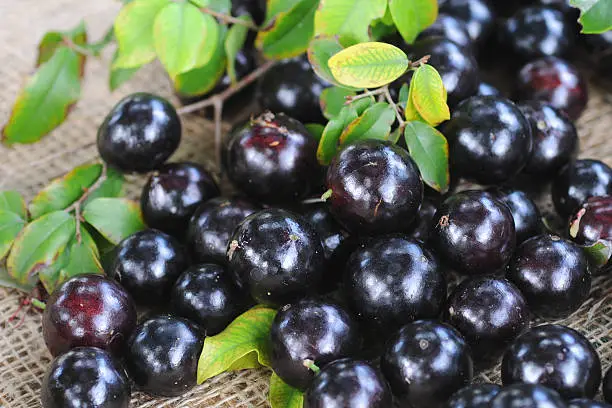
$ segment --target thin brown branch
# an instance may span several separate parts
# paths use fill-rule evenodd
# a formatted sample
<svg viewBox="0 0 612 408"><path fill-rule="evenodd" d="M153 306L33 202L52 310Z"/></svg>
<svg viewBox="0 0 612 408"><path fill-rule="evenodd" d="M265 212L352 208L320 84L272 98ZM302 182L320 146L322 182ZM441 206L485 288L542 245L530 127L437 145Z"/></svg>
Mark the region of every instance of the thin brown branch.
<svg viewBox="0 0 612 408"><path fill-rule="evenodd" d="M208 14L212 16L217 18L226 24L237 24L242 25L254 31L258 31L259 29L254 23L247 21L222 13L217 12L205 7L200 9L203 13Z"/></svg>
<svg viewBox="0 0 612 408"><path fill-rule="evenodd" d="M221 149L222 129L222 121L223 101L220 99L216 99L213 106L214 108L215 136L215 149L217 168L221 170L221 157L222 153Z"/></svg>
<svg viewBox="0 0 612 408"><path fill-rule="evenodd" d="M346 99L345 105L347 105L357 100L369 97L383 94L384 92L383 88L377 88L379 89L371 90L367 90L363 93L358 95L352 96L347 96Z"/></svg>
<svg viewBox="0 0 612 408"><path fill-rule="evenodd" d="M384 96L387 101L394 109L399 125L401 129L405 128L406 125L404 120L402 116L402 113L400 108L395 102L390 94L388 86L385 86L381 88L383 91Z"/></svg>
<svg viewBox="0 0 612 408"><path fill-rule="evenodd" d="M90 57L97 57L99 56L85 48L80 46L72 41L73 40L68 37L63 35L62 40L67 47L82 55Z"/></svg>
<svg viewBox="0 0 612 408"><path fill-rule="evenodd" d="M409 66L409 70L410 69L418 68L418 67L427 63L431 57L431 55L425 55L418 60L413 62L410 62Z"/></svg>

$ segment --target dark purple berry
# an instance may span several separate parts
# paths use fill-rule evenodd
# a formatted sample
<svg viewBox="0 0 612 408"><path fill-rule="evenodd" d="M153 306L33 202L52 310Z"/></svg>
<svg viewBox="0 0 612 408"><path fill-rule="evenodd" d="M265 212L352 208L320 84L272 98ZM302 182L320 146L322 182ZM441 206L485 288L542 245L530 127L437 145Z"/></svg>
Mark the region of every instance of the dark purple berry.
<svg viewBox="0 0 612 408"><path fill-rule="evenodd" d="M310 361L320 368L335 360L355 355L361 349L361 337L357 324L348 312L338 305L323 300L305 299L282 307L275 317L270 330L271 364L274 371L285 383L304 391L310 384L315 376L315 372L306 366Z"/></svg>
<svg viewBox="0 0 612 408"><path fill-rule="evenodd" d="M144 219L148 226L165 232L181 239L185 233L189 220L199 205L204 202L219 195L219 188L211 175L204 168L194 163L185 162L167 164L161 167L151 175L143 189L141 197L141 207Z"/></svg>
<svg viewBox="0 0 612 408"><path fill-rule="evenodd" d="M491 32L495 25L494 14L491 8L491 3L486 0L443 0L438 2L440 3L440 11L453 16L464 22L466 26L471 39L475 42L481 43L486 40L488 36Z"/></svg>
<svg viewBox="0 0 612 408"><path fill-rule="evenodd" d="M489 408L491 402L497 394L501 391L501 387L497 384L485 383L479 384L471 384L459 390L453 394L449 400L446 408Z"/></svg>
<svg viewBox="0 0 612 408"><path fill-rule="evenodd" d="M266 9L266 0L233 0L231 3L232 7L231 11L231 15L236 16L240 16L246 14L250 14L254 21L257 25L261 25L264 21Z"/></svg>
<svg viewBox="0 0 612 408"><path fill-rule="evenodd" d="M555 391L549 388L540 385L528 384L515 384L503 388L491 403L490 408L567 408L567 406L559 394Z"/></svg>
<svg viewBox="0 0 612 408"><path fill-rule="evenodd" d="M568 408L612 408L612 405L605 403L585 398L580 398L578 399L574 399L568 402Z"/></svg>
<svg viewBox="0 0 612 408"><path fill-rule="evenodd" d="M164 163L177 148L181 139L181 122L173 106L166 100L160 97L145 93L135 93L124 98L114 107L104 120L98 131L97 142L99 153L103 160L113 167L125 172L146 172L157 168Z"/></svg>
<svg viewBox="0 0 612 408"><path fill-rule="evenodd" d="M517 244L521 243L527 239L539 234L542 228L541 215L537 205L531 200L527 194L522 191L514 189L494 189L489 191L500 201L508 206L512 214L514 222L516 234Z"/></svg>
<svg viewBox="0 0 612 408"><path fill-rule="evenodd" d="M422 203L416 218L409 230L409 235L414 238L423 242L427 242L431 229L430 230L431 224L437 210L437 204L432 198L425 197Z"/></svg>
<svg viewBox="0 0 612 408"><path fill-rule="evenodd" d="M56 356L78 346L96 347L108 350L114 354L119 354L127 339L136 325L136 310L132 299L125 289L114 281L101 275L78 275L68 280L55 290L47 301L42 321L43 337L51 355Z"/></svg>
<svg viewBox="0 0 612 408"><path fill-rule="evenodd" d="M473 364L468 345L457 331L448 325L435 321L421 320L406 325L388 341L386 348L381 360L381 368L391 387L394 394L405 406L416 407L443 408L449 397L455 392L470 383L473 375Z"/></svg>
<svg viewBox="0 0 612 408"><path fill-rule="evenodd" d="M592 398L598 390L602 376L600 359L590 342L580 333L567 327L559 325L544 325L534 327L519 337L504 354L501 371L503 384L507 385L519 383L539 384L556 390L565 398L569 399L585 397Z"/></svg>
<svg viewBox="0 0 612 408"><path fill-rule="evenodd" d="M496 96L500 97L503 96L501 92L497 88L490 84L486 82L481 81L478 88L477 95L480 96Z"/></svg>
<svg viewBox="0 0 612 408"><path fill-rule="evenodd" d="M331 162L327 172L327 187L333 191L328 201L332 213L341 224L350 231L356 233L375 234L406 231L416 216L423 197L423 183L418 169L406 150L386 142L374 140L364 140L344 147Z"/></svg>
<svg viewBox="0 0 612 408"><path fill-rule="evenodd" d="M468 31L467 26L464 22L456 17L441 12L434 23L421 32L417 38L417 40L431 37L442 37L452 41L458 45L467 49L470 49L472 45L472 39Z"/></svg>
<svg viewBox="0 0 612 408"><path fill-rule="evenodd" d="M612 196L605 196L601 197L591 197L584 203L580 207L572 217L569 224L569 235L573 241L581 245L591 245L600 240L605 240L612 241Z"/></svg>
<svg viewBox="0 0 612 408"><path fill-rule="evenodd" d="M315 228L321 239L326 259L330 260L345 240L346 236L341 227L336 221L325 204L320 203L309 205L304 207L302 213L303 217Z"/></svg>
<svg viewBox="0 0 612 408"><path fill-rule="evenodd" d="M603 380L602 387L603 395L606 402L612 403L612 368L609 368L606 373Z"/></svg>

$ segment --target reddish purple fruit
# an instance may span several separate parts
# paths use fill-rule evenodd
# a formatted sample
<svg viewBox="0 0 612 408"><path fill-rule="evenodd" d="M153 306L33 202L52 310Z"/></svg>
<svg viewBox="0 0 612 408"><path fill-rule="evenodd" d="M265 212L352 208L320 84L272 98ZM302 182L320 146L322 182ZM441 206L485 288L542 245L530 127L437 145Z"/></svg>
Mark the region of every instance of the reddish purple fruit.
<svg viewBox="0 0 612 408"><path fill-rule="evenodd" d="M54 357L75 347L82 346L96 347L108 350L115 354L119 353L136 324L136 309L130 296L124 288L114 281L103 275L81 275L71 278L53 292L48 301L43 316L43 336L49 350Z"/></svg>
<svg viewBox="0 0 612 408"><path fill-rule="evenodd" d="M612 240L612 196L604 196L600 197L591 197L581 206L571 218L569 228L569 234L573 241L581 245L591 245L600 240Z"/></svg>

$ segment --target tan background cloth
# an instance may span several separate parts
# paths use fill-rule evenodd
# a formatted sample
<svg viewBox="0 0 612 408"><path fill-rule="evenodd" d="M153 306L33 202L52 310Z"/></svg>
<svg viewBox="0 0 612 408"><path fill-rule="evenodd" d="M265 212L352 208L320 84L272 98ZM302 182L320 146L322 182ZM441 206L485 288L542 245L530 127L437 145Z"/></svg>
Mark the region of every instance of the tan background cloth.
<svg viewBox="0 0 612 408"><path fill-rule="evenodd" d="M148 91L171 97L171 90L163 71L156 65L146 67L118 91L110 94L107 84L110 53L106 52L101 60L89 59L81 99L67 122L40 143L9 148L0 147L0 189L17 189L29 199L52 178L59 176L79 164L96 158L94 143L97 125L121 96L136 91ZM6 122L13 102L27 75L32 72L37 43L46 31L54 29L64 30L76 26L82 18L86 21L90 39L98 39L110 25L120 7L119 1L107 0L88 1L78 0L0 0L0 123ZM41 379L51 360L42 338L39 314L30 312L21 326L7 321L19 305L19 296L17 292L0 288L0 406L14 408L39 407L39 391ZM155 400L136 393L133 403L134 407L266 407L267 377L270 373L265 370L251 370L218 376L180 398ZM588 302L565 323L584 332L597 347L606 369L612 363L611 336L612 321L611 278L598 278ZM583 157L597 157L612 165L612 101L609 93L594 90L601 85L591 85L591 97L588 110L581 119L579 127ZM173 160L189 158L211 167L213 158L212 129L210 122L196 116L184 118L184 134L181 146ZM142 180L130 177L129 194L136 197ZM495 371L482 379L498 380Z"/></svg>

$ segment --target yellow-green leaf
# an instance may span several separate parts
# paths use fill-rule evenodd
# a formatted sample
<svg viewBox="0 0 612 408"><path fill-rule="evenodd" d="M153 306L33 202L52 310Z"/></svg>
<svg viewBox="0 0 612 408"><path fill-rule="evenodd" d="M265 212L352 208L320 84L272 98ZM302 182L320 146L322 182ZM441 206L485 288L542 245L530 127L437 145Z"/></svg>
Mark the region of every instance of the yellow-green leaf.
<svg viewBox="0 0 612 408"><path fill-rule="evenodd" d="M273 372L270 379L269 396L269 401L272 408L303 408L304 396L302 392L288 385Z"/></svg>
<svg viewBox="0 0 612 408"><path fill-rule="evenodd" d="M369 27L373 20L383 17L387 6L387 0L321 0L321 4L315 15L315 35L337 36L341 45L348 46L371 40L369 33Z"/></svg>
<svg viewBox="0 0 612 408"><path fill-rule="evenodd" d="M414 81L410 81L410 85L408 89L408 94L403 94L402 97L406 97L404 112L405 120L409 122L411 121L415 121L428 122L422 118L415 105L411 96L414 92ZM404 91L406 83L403 87ZM402 98L399 102L401 103Z"/></svg>
<svg viewBox="0 0 612 408"><path fill-rule="evenodd" d="M0 259L4 258L13 244L13 242L25 225L26 221L17 214L13 212L5 210L0 210Z"/></svg>
<svg viewBox="0 0 612 408"><path fill-rule="evenodd" d="M0 210L12 212L18 215L21 219L28 220L27 208L25 202L25 201L21 195L17 191L8 190L4 191L0 191Z"/></svg>
<svg viewBox="0 0 612 408"><path fill-rule="evenodd" d="M199 385L210 378L227 371L255 367L255 360L259 365L270 366L269 347L269 333L276 311L265 307L255 307L239 316L222 332L214 336L207 337L204 342L204 346L198 363L197 380Z"/></svg>
<svg viewBox="0 0 612 408"><path fill-rule="evenodd" d="M420 171L424 182L437 191L444 193L448 190L449 180L449 176L448 157L449 153L447 140L439 131L426 123L419 121L413 121L406 124L404 135L411 156L416 163Z"/></svg>
<svg viewBox="0 0 612 408"><path fill-rule="evenodd" d="M65 37L73 43L80 46L84 46L87 42L87 36L85 23L82 20L78 26L71 30L62 32L60 31L47 32L38 45L38 55L36 65L37 67L49 60L60 46L65 45Z"/></svg>
<svg viewBox="0 0 612 408"><path fill-rule="evenodd" d="M335 37L318 36L311 41L308 50L308 59L313 69L317 75L328 82L340 87L353 90L358 90L359 88L348 87L339 83L334 77L329 67L328 62L331 57L344 49Z"/></svg>
<svg viewBox="0 0 612 408"><path fill-rule="evenodd" d="M110 69L109 82L109 87L111 91L114 91L131 78L140 68L140 66L129 68L119 68L115 66L115 63L119 57L119 50L117 49L114 54Z"/></svg>
<svg viewBox="0 0 612 408"><path fill-rule="evenodd" d="M82 215L85 220L105 238L114 244L118 244L123 239L133 234L146 228L142 218L139 204L133 201L123 198L97 198L88 203L84 208Z"/></svg>
<svg viewBox="0 0 612 408"><path fill-rule="evenodd" d="M64 46L60 46L46 62L42 64L34 76L32 76L25 87L18 96L8 121L2 131L2 141L8 145L15 143L32 143L37 141L64 121L71 106L79 99L81 88L80 80L83 74L84 58L72 50Z"/></svg>
<svg viewBox="0 0 612 408"><path fill-rule="evenodd" d="M412 44L420 32L434 23L438 14L438 4L437 0L389 0L389 9L396 27L407 44Z"/></svg>
<svg viewBox="0 0 612 408"><path fill-rule="evenodd" d="M122 8L115 20L114 27L115 36L117 40L119 52L119 56L113 63L113 68L134 68L139 67L154 60L156 56L155 48L153 38L153 27L156 16L164 7L170 4L170 0L134 0Z"/></svg>
<svg viewBox="0 0 612 408"><path fill-rule="evenodd" d="M334 86L332 87L326 88L321 92L320 99L320 104L322 112L327 119L331 119L339 114L341 109L345 106L347 96L354 96L355 92L348 89Z"/></svg>
<svg viewBox="0 0 612 408"><path fill-rule="evenodd" d="M308 124L304 124L304 125L312 136L318 141L321 139L323 132L325 127L322 125L318 123L306 123Z"/></svg>
<svg viewBox="0 0 612 408"><path fill-rule="evenodd" d="M340 84L361 88L376 88L390 83L401 76L405 72L408 67L408 59L405 53L400 49L390 44L378 42L370 42L355 45L340 51L329 59L328 64L333 76Z"/></svg>
<svg viewBox="0 0 612 408"><path fill-rule="evenodd" d="M392 125L396 117L394 108L387 103L383 102L379 102L368 108L361 116L349 123L340 136L340 144L343 145L352 143L358 140L372 139L383 140L388 140Z"/></svg>
<svg viewBox="0 0 612 408"><path fill-rule="evenodd" d="M235 66L235 62L237 54L243 46L247 37L248 27L240 24L234 24L228 31L224 44L225 51L227 58L227 71L232 83L238 82L237 81ZM237 18L243 21L251 23L254 22L249 14L244 14Z"/></svg>
<svg viewBox="0 0 612 408"><path fill-rule="evenodd" d="M420 116L428 123L433 126L436 126L450 118L450 111L446 100L448 96L441 77L435 68L430 65L425 64L417 68L411 80L411 91L409 96Z"/></svg>
<svg viewBox="0 0 612 408"><path fill-rule="evenodd" d="M581 12L579 20L582 26L582 32L588 34L597 34L612 30L612 1L608 0L570 0L570 5L579 8Z"/></svg>

